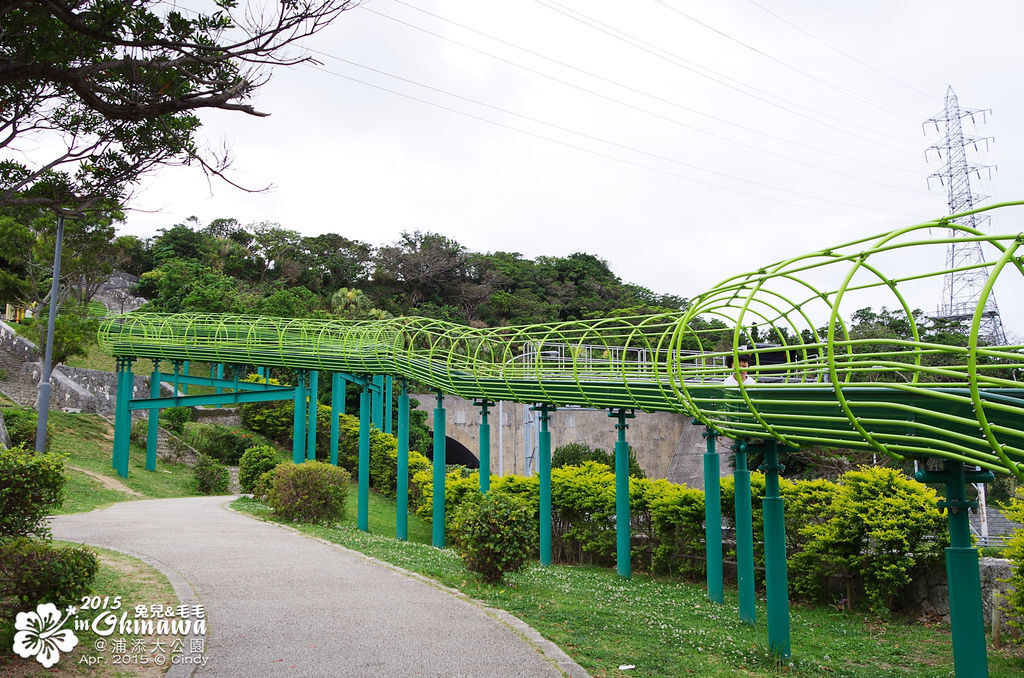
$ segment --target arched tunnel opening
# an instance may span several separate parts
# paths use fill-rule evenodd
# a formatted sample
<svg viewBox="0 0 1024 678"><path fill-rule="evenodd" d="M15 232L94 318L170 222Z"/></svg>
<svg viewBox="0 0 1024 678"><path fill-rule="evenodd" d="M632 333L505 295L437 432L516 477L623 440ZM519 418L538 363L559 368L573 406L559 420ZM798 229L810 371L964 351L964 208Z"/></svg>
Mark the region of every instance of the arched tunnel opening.
<svg viewBox="0 0 1024 678"><path fill-rule="evenodd" d="M445 462L450 465L456 464L465 466L469 468L475 469L479 468L479 461L478 457L460 442L450 437L446 436ZM433 448L428 448L425 452L426 457L433 462Z"/></svg>

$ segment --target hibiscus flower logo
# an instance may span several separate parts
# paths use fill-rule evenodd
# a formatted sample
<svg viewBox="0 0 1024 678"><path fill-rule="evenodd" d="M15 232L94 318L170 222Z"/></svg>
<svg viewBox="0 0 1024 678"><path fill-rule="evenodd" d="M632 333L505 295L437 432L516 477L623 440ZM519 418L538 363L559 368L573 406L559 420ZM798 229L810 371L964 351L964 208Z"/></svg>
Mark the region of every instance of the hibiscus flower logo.
<svg viewBox="0 0 1024 678"><path fill-rule="evenodd" d="M37 605L35 612L22 612L17 614L15 624L15 633L13 651L25 659L34 655L37 661L45 668L50 668L60 660L60 652L70 652L78 643L78 639L70 629L63 629L64 624L74 612L73 608L69 608L66 615L62 616L57 607L50 603Z"/></svg>

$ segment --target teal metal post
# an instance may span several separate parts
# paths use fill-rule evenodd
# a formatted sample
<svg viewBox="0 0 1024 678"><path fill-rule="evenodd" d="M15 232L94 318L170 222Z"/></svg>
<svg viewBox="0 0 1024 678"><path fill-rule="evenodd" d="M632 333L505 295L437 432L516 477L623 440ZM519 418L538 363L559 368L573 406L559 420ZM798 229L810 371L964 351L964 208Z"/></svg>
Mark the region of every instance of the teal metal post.
<svg viewBox="0 0 1024 678"><path fill-rule="evenodd" d="M384 401L384 426L383 431L388 434L393 434L393 410L392 406L393 394L393 385L394 379L392 375L387 375L385 378Z"/></svg>
<svg viewBox="0 0 1024 678"><path fill-rule="evenodd" d="M551 437L549 429L550 413L556 409L546 404L541 404L533 409L539 412L540 430L538 436L538 447L539 461L538 465L539 479L539 538L540 564L544 566L551 565L552 561L552 510L551 487Z"/></svg>
<svg viewBox="0 0 1024 678"><path fill-rule="evenodd" d="M370 379L368 378L364 381L360 397L360 428L358 458L358 488L357 525L358 529L364 532L368 531L369 464L369 459L371 416L371 394Z"/></svg>
<svg viewBox="0 0 1024 678"><path fill-rule="evenodd" d="M764 463L760 468L765 474L765 495L762 501L764 532L765 569L769 647L770 651L782 659L788 659L791 655L790 620L788 604L788 589L784 511L784 501L781 497L779 478L784 466L779 463L777 441L771 440L758 447L763 451Z"/></svg>
<svg viewBox="0 0 1024 678"><path fill-rule="evenodd" d="M317 417L318 413L318 382L319 370L310 370L309 375L308 418L306 444L306 459L313 462L316 458Z"/></svg>
<svg viewBox="0 0 1024 678"><path fill-rule="evenodd" d="M131 370L132 358L117 358L117 392L115 410L115 421L114 444L112 459L113 469L122 477L127 477L129 456L131 419L131 412L129 405L133 397L134 378Z"/></svg>
<svg viewBox="0 0 1024 678"><path fill-rule="evenodd" d="M216 378L219 380L223 380L224 376L224 363L217 363L216 368ZM216 394L221 394L224 390L218 386L215 391ZM217 405L217 408L221 408L223 405Z"/></svg>
<svg viewBox="0 0 1024 678"><path fill-rule="evenodd" d="M626 438L627 418L634 418L634 414L624 409L618 409L608 414L617 418L616 426L617 440L615 445L616 549L617 572L621 577L630 578L631 574L630 490L629 483L629 448Z"/></svg>
<svg viewBox="0 0 1024 678"><path fill-rule="evenodd" d="M158 422L159 410L150 408L147 412L148 421L147 450L145 467L147 471L156 471L156 465L158 434ZM153 359L153 370L151 374L149 394L151 398L158 398L160 395L160 377L159 360Z"/></svg>
<svg viewBox="0 0 1024 678"><path fill-rule="evenodd" d="M947 511L951 545L945 549L948 593L955 673L958 678L988 675L984 617L982 604L978 553L971 541L968 510L977 506L977 502L966 500L966 483L971 482L990 482L995 478L991 472L965 472L963 462L945 460L943 472L918 471L914 477L921 482L946 483L946 498L938 504Z"/></svg>
<svg viewBox="0 0 1024 678"><path fill-rule="evenodd" d="M407 391L406 381L401 379L401 393L398 399L397 459L396 496L396 538L407 541L408 535L408 512L409 466L409 413L410 401Z"/></svg>
<svg viewBox="0 0 1024 678"><path fill-rule="evenodd" d="M445 483L446 461L446 431L445 410L443 406L443 394L438 390L436 398L436 406L434 411L433 456L433 525L432 543L434 547L443 548L445 544Z"/></svg>
<svg viewBox="0 0 1024 678"><path fill-rule="evenodd" d="M293 438L293 462L297 464L302 463L305 458L305 427L306 417L305 412L306 400L305 373L301 370L297 372L297 380L294 397Z"/></svg>
<svg viewBox="0 0 1024 678"><path fill-rule="evenodd" d="M750 475L747 464L747 456L742 444L737 442L733 446L735 456L734 487L738 589L739 599L739 616L742 623L752 625L756 622L753 547L751 491L750 486Z"/></svg>
<svg viewBox="0 0 1024 678"><path fill-rule="evenodd" d="M340 433L339 416L344 412L345 398L345 386L347 382L339 372L332 373L331 400L330 450L329 453L330 464L338 466L338 449L340 437Z"/></svg>
<svg viewBox="0 0 1024 678"><path fill-rule="evenodd" d="M383 431L384 419L384 393L385 375L375 375L372 379L374 388L371 394L372 420L372 424L379 430Z"/></svg>
<svg viewBox="0 0 1024 678"><path fill-rule="evenodd" d="M721 605L724 601L721 498L720 479L720 460L717 450L717 434L714 429L706 427L703 435L706 441L706 451L703 457L705 502L706 575L708 599Z"/></svg>
<svg viewBox="0 0 1024 678"><path fill-rule="evenodd" d="M189 376L190 361L186 360L183 364L183 376ZM182 392L187 395L188 391L188 385L187 383L182 386Z"/></svg>
<svg viewBox="0 0 1024 678"><path fill-rule="evenodd" d="M480 440L479 441L479 484L480 492L485 494L489 491L490 479L490 438L489 409L490 401L486 399L473 403L481 408L481 421L479 429Z"/></svg>

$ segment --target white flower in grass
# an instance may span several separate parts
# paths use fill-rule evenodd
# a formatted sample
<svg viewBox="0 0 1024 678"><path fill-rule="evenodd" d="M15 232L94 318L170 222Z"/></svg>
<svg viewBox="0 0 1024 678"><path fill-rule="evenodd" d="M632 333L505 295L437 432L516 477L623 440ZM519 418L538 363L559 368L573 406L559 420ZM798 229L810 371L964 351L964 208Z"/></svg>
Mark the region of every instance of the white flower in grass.
<svg viewBox="0 0 1024 678"><path fill-rule="evenodd" d="M62 616L56 605L47 603L38 605L35 612L21 612L16 615L13 651L24 659L34 655L37 661L45 668L50 668L60 660L60 652L70 652L79 642L72 630L62 628L71 615Z"/></svg>

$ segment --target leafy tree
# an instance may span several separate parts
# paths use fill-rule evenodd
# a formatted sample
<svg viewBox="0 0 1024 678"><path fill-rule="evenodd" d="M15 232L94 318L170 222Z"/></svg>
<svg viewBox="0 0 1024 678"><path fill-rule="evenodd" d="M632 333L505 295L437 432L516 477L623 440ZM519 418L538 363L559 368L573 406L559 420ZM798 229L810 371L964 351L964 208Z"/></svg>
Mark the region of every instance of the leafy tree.
<svg viewBox="0 0 1024 678"><path fill-rule="evenodd" d="M0 165L0 203L82 210L105 200L122 203L142 174L171 162L195 163L212 175L223 176L230 158L201 148L195 136L201 124L196 112L208 108L262 115L248 101L267 80L268 67L300 64L310 57L289 54L289 45L322 29L352 4L349 0L299 0L264 6L267 11L231 0L216 0L213 11L187 14L153 0L120 3L110 0L47 0L36 2L5 2L0 5L0 79L4 112L0 122L0 148L13 150L31 142L41 149L55 149L26 156L7 153Z"/></svg>

